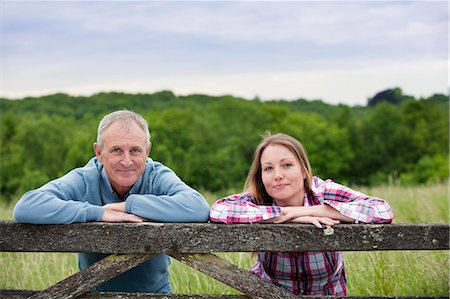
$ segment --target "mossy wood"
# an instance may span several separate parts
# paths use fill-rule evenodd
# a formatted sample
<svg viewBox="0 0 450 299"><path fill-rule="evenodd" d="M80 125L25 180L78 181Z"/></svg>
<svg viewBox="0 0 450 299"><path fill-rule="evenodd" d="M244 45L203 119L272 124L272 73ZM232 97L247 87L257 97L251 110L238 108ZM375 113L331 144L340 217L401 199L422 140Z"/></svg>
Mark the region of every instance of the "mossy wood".
<svg viewBox="0 0 450 299"><path fill-rule="evenodd" d="M10 221L0 221L0 251L45 252L82 252L119 253L172 253L246 252L265 251L331 251L335 250L348 251L391 250L449 250L449 224L390 224L384 225L340 224L331 229L322 230L311 225L293 224L250 224L230 225L206 223L153 223L149 222L140 224L128 223L85 223L65 225L41 225L21 224Z"/></svg>
<svg viewBox="0 0 450 299"><path fill-rule="evenodd" d="M122 223L89 223L65 225L43 225L21 224L11 221L0 221L0 251L17 252L92 252L113 253L106 258L42 291L28 290L0 290L0 298L146 298L174 298L178 299L197 298L211 299L236 298L293 298L294 296L273 285L267 283L209 252L292 251L329 251L336 250L357 251L380 250L449 250L449 224L420 224L416 225L400 224L378 225L342 224L330 229L318 229L311 225L291 224L276 225L270 224L227 225L207 223L144 223L140 224ZM92 288L138 265L160 252L166 253L186 264L240 291L246 295L202 295L116 293L89 293ZM351 298L418 298L416 297L346 297ZM300 297L318 299L331 297Z"/></svg>
<svg viewBox="0 0 450 299"><path fill-rule="evenodd" d="M227 295L205 294L161 294L139 293L102 292L94 293L90 292L78 296L77 299L247 299L251 297L244 295ZM299 296L296 298L307 299L448 299L448 297L439 296L435 297L409 296L387 296L383 297L371 296L351 296L341 297L319 296ZM39 291L34 290L0 290L0 299L26 299ZM273 299L270 297L266 299Z"/></svg>
<svg viewBox="0 0 450 299"><path fill-rule="evenodd" d="M269 298L273 299L284 298L295 298L297 297L276 286L267 282L248 272L212 254L172 254L170 255L183 263L188 265L224 283L229 286L246 294L250 295L251 298Z"/></svg>
<svg viewBox="0 0 450 299"><path fill-rule="evenodd" d="M80 295L89 291L93 288L106 281L137 266L149 259L157 254L114 254L107 257L78 272L67 278L51 286L47 289L39 292L29 297L29 299L47 299L70 298L75 298Z"/></svg>

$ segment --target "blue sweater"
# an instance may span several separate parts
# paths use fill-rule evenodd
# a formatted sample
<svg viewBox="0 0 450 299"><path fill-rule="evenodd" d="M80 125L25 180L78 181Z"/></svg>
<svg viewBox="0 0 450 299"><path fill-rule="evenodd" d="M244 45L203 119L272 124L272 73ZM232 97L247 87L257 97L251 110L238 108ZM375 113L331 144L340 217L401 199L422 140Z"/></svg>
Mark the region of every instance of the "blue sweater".
<svg viewBox="0 0 450 299"><path fill-rule="evenodd" d="M14 218L19 222L41 224L68 224L77 222L100 221L104 211L103 205L110 203L123 201L117 197L110 184L102 164L94 156L84 167L75 169L60 178L54 180L37 189L25 193L14 208ZM203 196L180 180L173 171L160 163L148 158L143 176L133 186L125 198L125 206L126 212L140 216L150 221L167 222L207 222L209 215L209 206ZM144 263L104 283L95 289L99 291L110 291L164 293L170 292L169 273L170 258L164 254L160 254ZM79 266L82 270L107 255L95 253L79 253Z"/></svg>

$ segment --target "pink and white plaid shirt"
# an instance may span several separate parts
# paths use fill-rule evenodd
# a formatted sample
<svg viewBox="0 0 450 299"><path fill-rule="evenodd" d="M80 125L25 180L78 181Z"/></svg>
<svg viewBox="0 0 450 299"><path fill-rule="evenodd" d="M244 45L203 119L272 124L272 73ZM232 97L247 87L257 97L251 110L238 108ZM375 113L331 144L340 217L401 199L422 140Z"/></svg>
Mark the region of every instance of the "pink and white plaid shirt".
<svg viewBox="0 0 450 299"><path fill-rule="evenodd" d="M257 261L250 271L258 276L283 288L297 295L327 295L340 296L347 295L345 270L342 252L336 251L334 252L261 252L257 254ZM344 215L353 218L358 223L390 223L393 219L393 211L386 201L376 197L371 197L329 180L325 181L317 177L313 177L312 184L312 193L314 198L308 198L305 193L304 205L309 206L326 204L334 208ZM281 209L275 203L271 206L256 205L252 194L247 193L233 195L220 199L211 207L210 218L211 222L222 222L227 224L240 223L253 223L281 216Z"/></svg>

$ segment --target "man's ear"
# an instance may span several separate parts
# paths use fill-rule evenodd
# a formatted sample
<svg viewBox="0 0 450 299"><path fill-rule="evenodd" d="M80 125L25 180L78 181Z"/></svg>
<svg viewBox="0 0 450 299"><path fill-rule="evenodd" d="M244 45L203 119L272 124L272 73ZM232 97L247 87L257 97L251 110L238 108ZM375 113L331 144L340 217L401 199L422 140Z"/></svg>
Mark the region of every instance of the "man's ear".
<svg viewBox="0 0 450 299"><path fill-rule="evenodd" d="M93 146L95 154L97 158L100 162L102 162L101 159L101 151L99 145L96 143L94 143Z"/></svg>
<svg viewBox="0 0 450 299"><path fill-rule="evenodd" d="M147 151L147 155L148 157L151 150L152 144L150 141L149 144Z"/></svg>

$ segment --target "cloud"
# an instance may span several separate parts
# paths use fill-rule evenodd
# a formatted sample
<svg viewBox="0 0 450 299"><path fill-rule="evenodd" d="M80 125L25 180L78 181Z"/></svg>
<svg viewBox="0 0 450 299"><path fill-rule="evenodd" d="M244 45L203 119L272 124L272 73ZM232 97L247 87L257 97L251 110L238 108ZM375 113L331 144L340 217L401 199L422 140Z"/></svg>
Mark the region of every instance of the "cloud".
<svg viewBox="0 0 450 299"><path fill-rule="evenodd" d="M89 95L102 91L121 91L133 93L139 92L148 93L164 90L171 90L177 94L184 95L199 93L213 95L219 95L230 94L250 99L258 96L265 100L279 99L294 100L300 98L311 99L320 99L332 104L365 105L368 99L378 92L387 88L401 87L404 93L418 97L427 97L436 92L446 93L447 88L447 60L431 62L427 61L381 65L372 68L344 69L332 69L311 71L267 72L253 72L229 74L207 74L197 73L190 76L171 74L149 74L122 78L90 75L75 77L68 81L64 81L56 79L50 84L38 80L25 87L33 94L46 94L58 92L63 92L75 95ZM11 83L13 92L9 95L14 98L24 96L22 91L23 83Z"/></svg>
<svg viewBox="0 0 450 299"><path fill-rule="evenodd" d="M23 23L57 24L70 30L84 30L84 32L112 33L119 32L143 32L147 31L171 34L184 34L215 38L224 42L237 41L256 42L301 40L321 44L332 44L357 41L378 41L381 33L394 40L399 39L433 36L436 31L447 30L443 26L447 19L446 2L370 2L342 1L338 3L330 1L306 2L299 1L269 2L238 1L226 2L216 1L192 2L174 1L164 2L120 1L87 3L83 2L43 2L8 2L4 3L5 21L17 20Z"/></svg>
<svg viewBox="0 0 450 299"><path fill-rule="evenodd" d="M104 1L89 2L36 1L30 2L4 1L2 19L2 91L5 96L33 94L65 89L76 94L121 87L130 91L154 90L167 88L184 93L190 90L207 93L226 93L251 97L258 95L263 98L319 98L360 103L384 87L404 85L407 92L415 84L417 92L443 92L448 88L440 83L447 78L448 71L435 66L448 59L448 14L446 2L408 1L307 1L268 2L264 1ZM349 82L357 82L360 89L345 86Z"/></svg>

